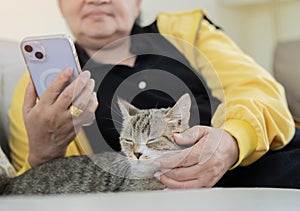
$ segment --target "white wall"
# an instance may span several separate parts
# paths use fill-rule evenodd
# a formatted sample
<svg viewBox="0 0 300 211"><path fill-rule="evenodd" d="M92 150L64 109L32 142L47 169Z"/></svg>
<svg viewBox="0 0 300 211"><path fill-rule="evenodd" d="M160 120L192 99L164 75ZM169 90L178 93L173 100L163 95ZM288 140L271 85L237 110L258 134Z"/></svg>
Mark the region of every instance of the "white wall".
<svg viewBox="0 0 300 211"><path fill-rule="evenodd" d="M56 4L56 0L0 0L1 4L0 8L0 12L1 16L0 21L1 30L0 37L8 38L9 39L20 40L25 37L29 35L38 35L51 33L55 33L66 32L67 28L57 8Z"/></svg>
<svg viewBox="0 0 300 211"><path fill-rule="evenodd" d="M162 11L180 11L194 9L200 7L205 9L216 24L221 25L224 30L244 51L252 56L262 65L270 71L272 70L272 60L275 43L279 40L300 39L300 0L287 0L280 2L276 10L270 3L266 3L249 5L226 5L218 3L226 0L190 0L186 1L178 0L143 0L143 23L150 23L157 12ZM0 37L19 41L24 37L31 35L35 35L59 33L69 33L69 32L57 8L56 0L0 0L1 4L0 11L1 16L0 21L1 30ZM277 16L274 15L276 11Z"/></svg>

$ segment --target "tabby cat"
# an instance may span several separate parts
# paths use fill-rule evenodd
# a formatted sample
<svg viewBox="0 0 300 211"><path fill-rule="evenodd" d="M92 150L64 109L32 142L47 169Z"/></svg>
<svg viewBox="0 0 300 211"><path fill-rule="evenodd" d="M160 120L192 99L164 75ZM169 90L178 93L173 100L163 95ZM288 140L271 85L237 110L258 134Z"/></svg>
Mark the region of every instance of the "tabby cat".
<svg viewBox="0 0 300 211"><path fill-rule="evenodd" d="M124 100L119 99L118 104L122 114L123 120L122 128L120 134L121 153L113 152L108 152L87 156L74 156L61 158L49 161L31 169L19 176L14 178L0 178L0 193L3 195L16 194L51 194L74 193L109 192L110 191L130 191L153 190L163 189L164 185L155 179L153 176L158 169L153 163L156 158L180 151L181 147L174 143L173 134L177 132L181 132L187 129L190 115L191 100L189 95L185 93L176 103L172 108L150 109L140 110Z"/></svg>

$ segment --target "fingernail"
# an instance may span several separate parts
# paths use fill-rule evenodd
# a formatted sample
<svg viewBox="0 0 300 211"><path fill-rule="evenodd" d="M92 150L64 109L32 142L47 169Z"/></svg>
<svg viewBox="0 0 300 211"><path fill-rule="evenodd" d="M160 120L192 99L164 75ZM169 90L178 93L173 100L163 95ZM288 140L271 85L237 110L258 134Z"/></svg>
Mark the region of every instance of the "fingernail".
<svg viewBox="0 0 300 211"><path fill-rule="evenodd" d="M88 79L88 73L89 72L85 71L80 74L83 79Z"/></svg>
<svg viewBox="0 0 300 211"><path fill-rule="evenodd" d="M160 181L161 173L162 172L156 172L154 175L155 178Z"/></svg>
<svg viewBox="0 0 300 211"><path fill-rule="evenodd" d="M93 96L95 100L95 104L94 102L95 106L95 111L96 109L97 108L99 104L96 92L93 92Z"/></svg>
<svg viewBox="0 0 300 211"><path fill-rule="evenodd" d="M90 72L89 71L85 71L81 73L81 77L83 82L86 83L89 81L90 77Z"/></svg>
<svg viewBox="0 0 300 211"><path fill-rule="evenodd" d="M67 76L69 76L73 74L73 69L71 68L67 68L62 72Z"/></svg>
<svg viewBox="0 0 300 211"><path fill-rule="evenodd" d="M95 83L94 79L90 78L88 79L87 80L88 80L87 85L90 91L93 91L94 89ZM87 79L83 79L85 80Z"/></svg>
<svg viewBox="0 0 300 211"><path fill-rule="evenodd" d="M94 79L90 79L90 84L92 88L92 90L94 90L95 82L95 80Z"/></svg>
<svg viewBox="0 0 300 211"><path fill-rule="evenodd" d="M84 71L81 73L85 76L84 77L90 78L91 75L89 71Z"/></svg>
<svg viewBox="0 0 300 211"><path fill-rule="evenodd" d="M180 133L175 133L174 136L176 138L183 138L183 135Z"/></svg>

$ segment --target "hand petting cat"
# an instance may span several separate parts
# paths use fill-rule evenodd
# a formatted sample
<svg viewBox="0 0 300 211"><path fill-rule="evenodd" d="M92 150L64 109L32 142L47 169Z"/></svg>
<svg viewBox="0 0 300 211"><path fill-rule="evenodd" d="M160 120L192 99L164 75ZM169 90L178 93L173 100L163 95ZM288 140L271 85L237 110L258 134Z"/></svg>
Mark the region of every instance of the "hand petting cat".
<svg viewBox="0 0 300 211"><path fill-rule="evenodd" d="M64 89L65 84L72 78L73 71L67 68L55 79L45 91L40 100L36 102L37 95L36 94L32 82L28 86L25 95L23 109L23 115L29 140L29 149L28 162L32 167L49 160L56 158L65 156L65 154L68 144L75 138L76 134L82 125L88 121L94 113L98 105L97 97L93 94L94 84L93 79L90 79L90 73L87 71L82 72L77 79ZM79 105L82 112L79 116L75 117L71 115L69 108L73 103L79 107ZM43 125L42 129L37 130L41 125Z"/></svg>
<svg viewBox="0 0 300 211"><path fill-rule="evenodd" d="M204 188L213 187L221 178L234 164L238 159L238 154L239 152L236 140L229 134L223 130L205 126L195 126L180 134L175 134L174 138L177 143L181 145L194 144L193 146L185 149L178 154L156 160L161 170L153 175L168 188L171 189L179 189Z"/></svg>

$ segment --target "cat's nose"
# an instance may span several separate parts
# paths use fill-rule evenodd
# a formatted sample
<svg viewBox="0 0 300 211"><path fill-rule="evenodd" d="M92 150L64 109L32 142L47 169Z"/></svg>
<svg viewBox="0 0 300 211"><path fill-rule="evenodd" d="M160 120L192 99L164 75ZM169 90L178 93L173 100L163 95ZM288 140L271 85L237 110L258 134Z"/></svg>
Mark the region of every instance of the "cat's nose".
<svg viewBox="0 0 300 211"><path fill-rule="evenodd" d="M133 154L135 155L138 160L142 154L143 153L137 152Z"/></svg>

